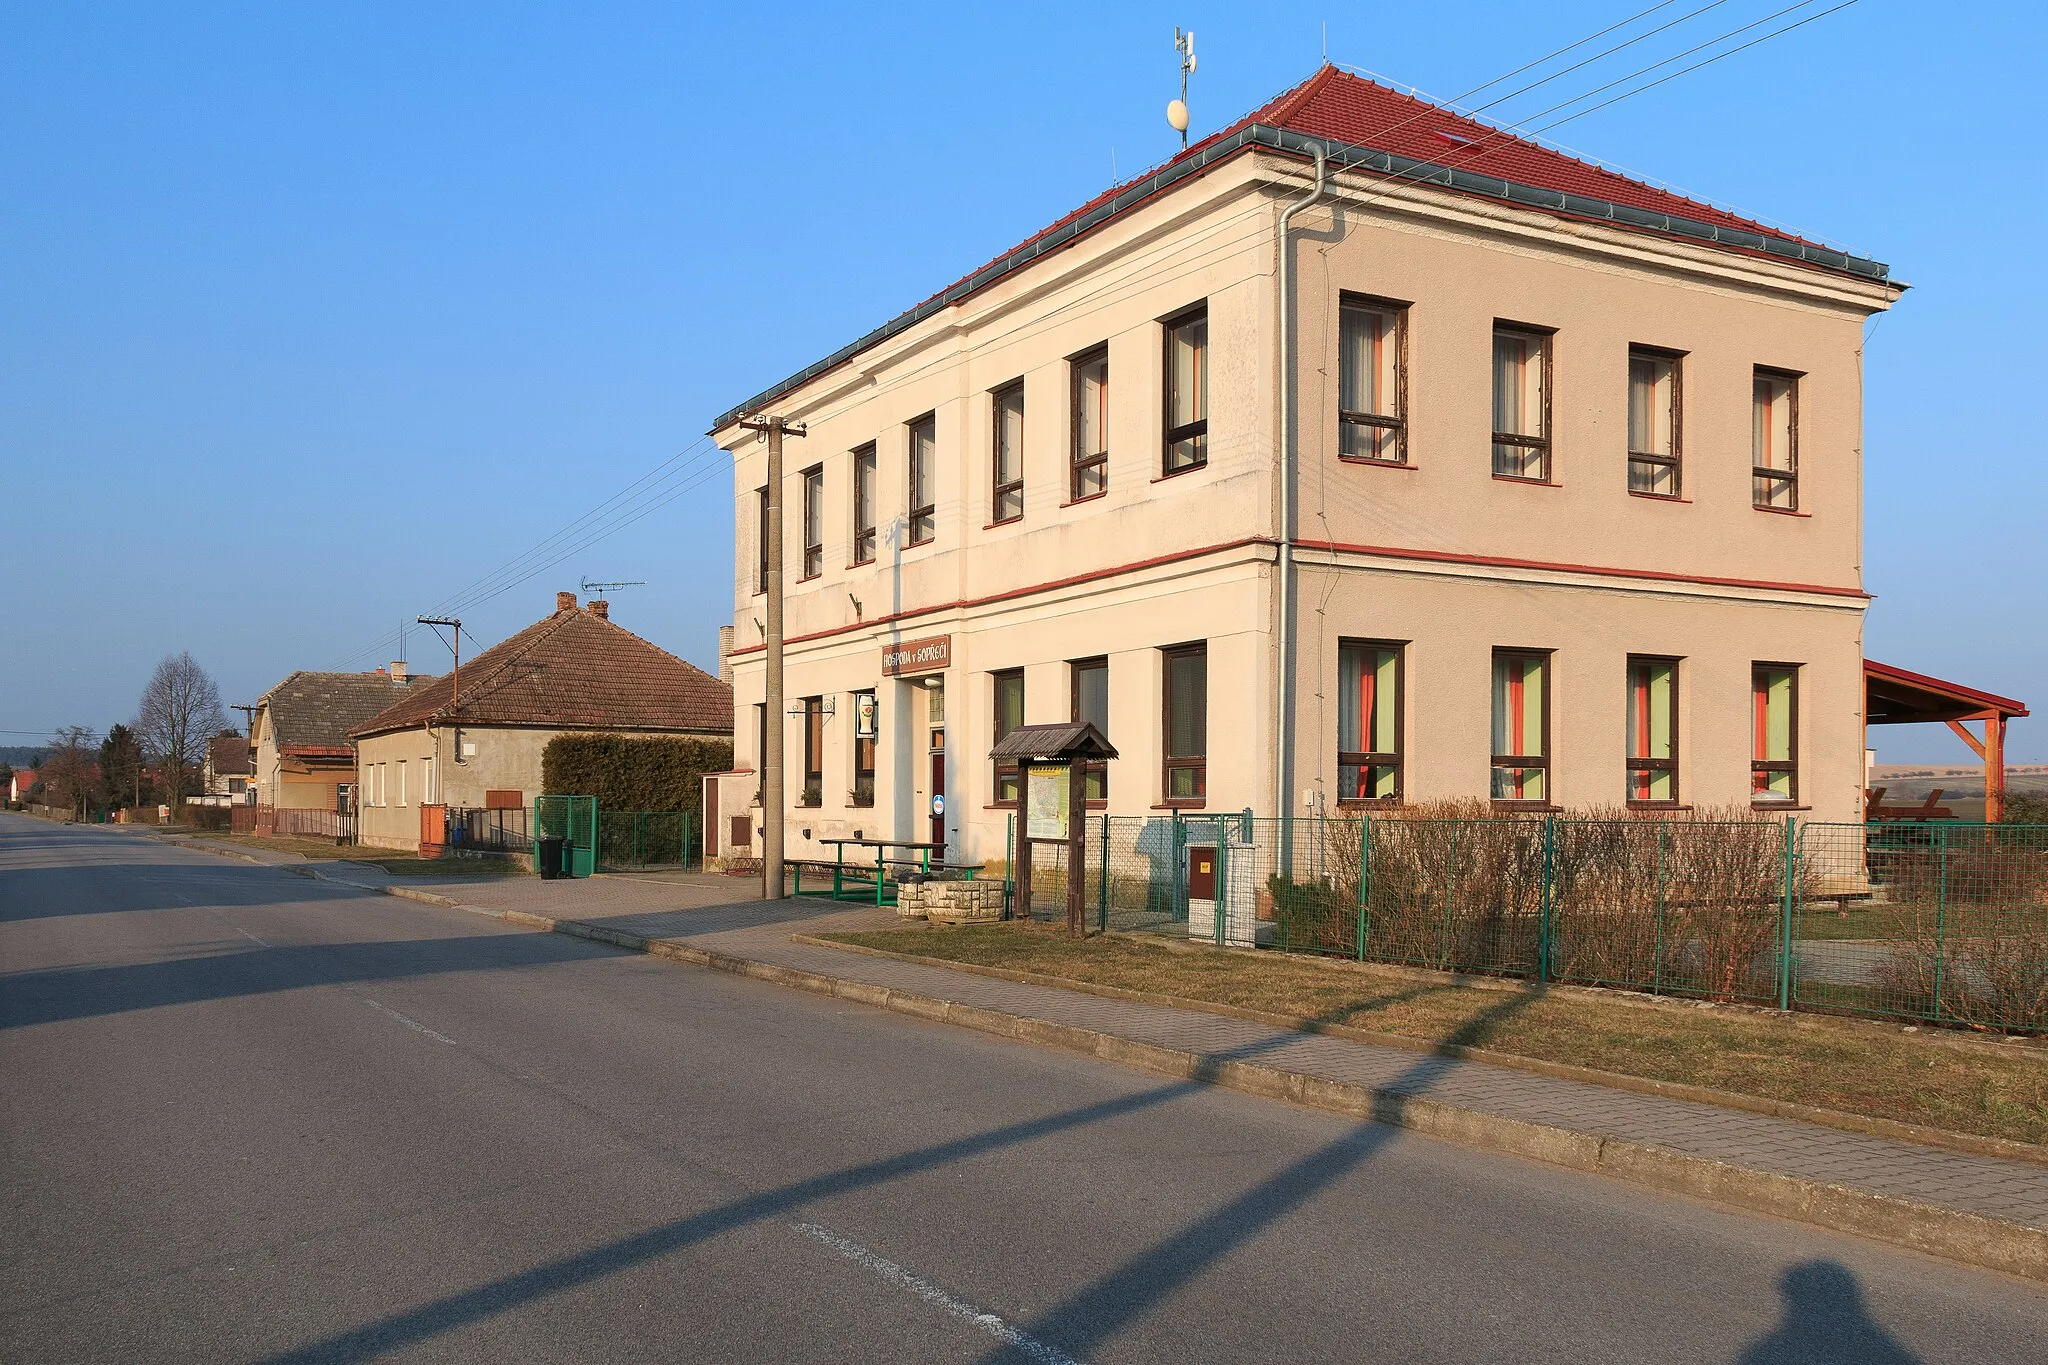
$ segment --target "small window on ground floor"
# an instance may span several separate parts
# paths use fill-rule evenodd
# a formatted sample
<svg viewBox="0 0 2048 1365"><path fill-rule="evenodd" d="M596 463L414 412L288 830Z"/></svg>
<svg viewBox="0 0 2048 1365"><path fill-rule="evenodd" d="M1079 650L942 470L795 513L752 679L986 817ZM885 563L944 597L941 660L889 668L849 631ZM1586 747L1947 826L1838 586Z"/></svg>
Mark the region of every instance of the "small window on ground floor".
<svg viewBox="0 0 2048 1365"><path fill-rule="evenodd" d="M1549 651L1503 649L1494 651L1492 689L1492 798L1499 802L1547 804L1551 801L1549 735Z"/></svg>
<svg viewBox="0 0 2048 1365"><path fill-rule="evenodd" d="M1632 656L1628 659L1627 800L1631 806L1675 805L1678 800L1677 741L1678 701L1678 659Z"/></svg>
<svg viewBox="0 0 2048 1365"><path fill-rule="evenodd" d="M1753 745L1752 780L1754 802L1796 804L1798 792L1797 769L1797 665L1760 663L1753 666Z"/></svg>
<svg viewBox="0 0 2048 1365"><path fill-rule="evenodd" d="M1339 647L1339 692L1338 725L1339 802L1398 801L1402 792L1401 723L1402 646L1394 643L1367 641L1342 641Z"/></svg>
<svg viewBox="0 0 2048 1365"><path fill-rule="evenodd" d="M1206 644L1189 644L1163 650L1163 759L1162 790L1166 804L1200 805L1206 801Z"/></svg>

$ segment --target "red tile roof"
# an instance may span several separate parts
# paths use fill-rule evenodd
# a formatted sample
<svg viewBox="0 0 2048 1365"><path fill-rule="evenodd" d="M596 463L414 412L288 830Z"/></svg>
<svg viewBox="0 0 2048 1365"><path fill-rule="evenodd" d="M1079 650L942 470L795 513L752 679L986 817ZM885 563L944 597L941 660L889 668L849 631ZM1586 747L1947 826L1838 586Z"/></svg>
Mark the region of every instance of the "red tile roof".
<svg viewBox="0 0 2048 1365"><path fill-rule="evenodd" d="M1462 183L1419 168L1397 167L1402 176L1551 213L1584 217L1650 231L1664 231L1691 241L1848 271L1864 278L1884 278L1887 269L1874 262L1856 261L1833 248L1589 163L1327 64L1311 77L1219 132L1198 141L1164 164L1097 196L901 315L716 419L714 431L1040 256L1057 250L1185 177L1261 145L1273 147L1272 134L1311 138L1404 159L1463 176ZM1717 240L1682 223L1733 234L1734 240ZM1629 213L1658 216L1650 221L1629 221ZM1580 202L1552 202L1561 195L1576 196ZM1765 239L1781 245L1766 252Z"/></svg>
<svg viewBox="0 0 2048 1365"><path fill-rule="evenodd" d="M419 726L431 719L444 723L527 725L570 729L643 730L731 734L732 696L731 687L593 612L568 605L461 665L461 698L455 699L453 674L409 688L405 697L349 731L352 738Z"/></svg>

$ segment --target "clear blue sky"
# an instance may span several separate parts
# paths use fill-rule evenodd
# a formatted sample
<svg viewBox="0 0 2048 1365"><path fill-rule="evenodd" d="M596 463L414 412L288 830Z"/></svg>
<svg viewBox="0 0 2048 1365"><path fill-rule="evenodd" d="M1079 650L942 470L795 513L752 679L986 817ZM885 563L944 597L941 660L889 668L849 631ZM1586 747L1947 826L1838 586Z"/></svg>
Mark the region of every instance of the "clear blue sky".
<svg viewBox="0 0 2048 1365"><path fill-rule="evenodd" d="M597 4L238 6L191 1L177 6L12 5L0 19L0 519L9 550L0 607L0 731L0 744L127 718L155 660L186 647L217 675L227 702L248 701L292 668L337 666L699 440L711 417L979 264L1106 185L1174 149L1160 111L1176 80L1172 26L1197 30L1196 133L1217 127L1312 72L1327 40L1329 56L1450 97L1641 8L1648 0L1426 6L1299 4L1058 7ZM1868 645L1872 656L2048 704L2037 339L2048 298L2040 263L2042 6L1867 1L1556 132L1586 152L1881 258L1915 288L1873 334L1868 351ZM710 468L702 484L629 527L463 615L486 643L536 618L581 577L648 580L615 597L614 619L709 667L730 601L730 477ZM1790 0L1732 0L1635 51L1657 58L1778 9ZM1886 760L1967 757L1938 726L1874 732ZM1640 63L1571 76L1500 111L1528 113ZM2012 760L2048 762L2048 722L2020 724ZM439 671L446 651L416 636L413 664Z"/></svg>

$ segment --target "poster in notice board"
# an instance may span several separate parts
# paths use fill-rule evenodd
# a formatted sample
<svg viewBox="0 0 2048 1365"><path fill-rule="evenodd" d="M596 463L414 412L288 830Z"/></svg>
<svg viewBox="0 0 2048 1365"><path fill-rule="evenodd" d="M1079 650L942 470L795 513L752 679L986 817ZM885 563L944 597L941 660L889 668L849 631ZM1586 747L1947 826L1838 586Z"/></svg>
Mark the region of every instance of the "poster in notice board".
<svg viewBox="0 0 2048 1365"><path fill-rule="evenodd" d="M1025 801L1026 837L1035 841L1066 841L1069 837L1069 775L1066 766L1027 767Z"/></svg>

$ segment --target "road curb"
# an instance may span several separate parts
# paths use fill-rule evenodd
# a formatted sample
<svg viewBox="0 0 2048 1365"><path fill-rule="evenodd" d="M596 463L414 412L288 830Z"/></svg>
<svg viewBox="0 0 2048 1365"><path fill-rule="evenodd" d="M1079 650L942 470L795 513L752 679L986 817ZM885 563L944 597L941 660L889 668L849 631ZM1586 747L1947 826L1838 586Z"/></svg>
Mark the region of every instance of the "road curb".
<svg viewBox="0 0 2048 1365"><path fill-rule="evenodd" d="M1646 1144L1502 1117L1383 1089L1128 1039L1121 1036L741 957L574 920L483 908L407 887L377 887L328 876L309 868L293 869L318 880L432 904L811 992L1266 1098L1277 1099L1551 1164L1899 1245L1974 1266L2048 1283L2048 1230L1726 1163Z"/></svg>
<svg viewBox="0 0 2048 1365"><path fill-rule="evenodd" d="M1631 1092L1704 1104L1984 1156L2048 1166L2048 1147L1968 1134L1676 1082L1661 1081L1475 1047L1438 1043L1403 1035L1124 987L1076 981L1048 974L950 960L797 934L791 940L805 945L959 971L1005 981L1064 989L1105 998L1194 1010L1278 1028L1469 1061Z"/></svg>

